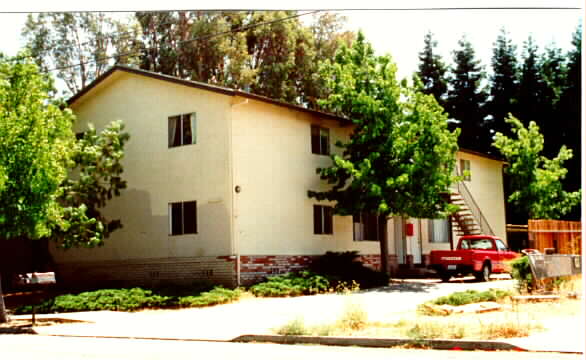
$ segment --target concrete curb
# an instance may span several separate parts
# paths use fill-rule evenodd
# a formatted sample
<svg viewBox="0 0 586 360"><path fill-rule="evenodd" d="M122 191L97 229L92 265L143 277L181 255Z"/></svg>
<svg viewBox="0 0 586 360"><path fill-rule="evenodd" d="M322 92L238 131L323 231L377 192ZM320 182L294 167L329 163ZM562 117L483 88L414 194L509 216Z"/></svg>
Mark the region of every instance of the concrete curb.
<svg viewBox="0 0 586 360"><path fill-rule="evenodd" d="M230 341L233 342L268 342L282 344L315 344L337 346L385 347L406 346L423 347L441 350L476 350L493 351L497 350L506 351L531 351L508 343L496 341L472 340L443 340L445 339L433 340L397 339L367 338L345 337L296 336L288 335L242 335Z"/></svg>

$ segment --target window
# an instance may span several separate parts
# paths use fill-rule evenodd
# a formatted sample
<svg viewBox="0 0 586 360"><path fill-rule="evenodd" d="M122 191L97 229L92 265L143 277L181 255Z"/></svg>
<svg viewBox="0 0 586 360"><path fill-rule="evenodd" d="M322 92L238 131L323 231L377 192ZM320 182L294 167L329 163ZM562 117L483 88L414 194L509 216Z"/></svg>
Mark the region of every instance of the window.
<svg viewBox="0 0 586 360"><path fill-rule="evenodd" d="M197 206L196 201L189 201L187 202L178 202L169 204L169 217L170 235L195 234L197 233Z"/></svg>
<svg viewBox="0 0 586 360"><path fill-rule="evenodd" d="M375 214L361 213L357 215L353 215L353 235L354 241L377 241L380 239L379 226L378 216Z"/></svg>
<svg viewBox="0 0 586 360"><path fill-rule="evenodd" d="M508 249L506 245L500 240L496 239L498 240L495 240L497 248L500 251L508 251Z"/></svg>
<svg viewBox="0 0 586 360"><path fill-rule="evenodd" d="M449 223L448 219L429 219L428 223L429 225L429 243L449 243Z"/></svg>
<svg viewBox="0 0 586 360"><path fill-rule="evenodd" d="M314 234L333 234L332 218L333 220L333 208L329 206L313 205L314 230Z"/></svg>
<svg viewBox="0 0 586 360"><path fill-rule="evenodd" d="M463 175L465 181L471 181L471 174L470 170L471 170L470 164L470 160L468 160L460 159L460 175ZM468 174L464 175L464 173L466 170Z"/></svg>
<svg viewBox="0 0 586 360"><path fill-rule="evenodd" d="M168 148L185 145L194 144L196 143L196 120L195 113L188 114L185 114L168 117Z"/></svg>
<svg viewBox="0 0 586 360"><path fill-rule="evenodd" d="M470 249L481 250L489 250L493 248L492 241L489 239L482 238L484 239L471 239L470 242Z"/></svg>
<svg viewBox="0 0 586 360"><path fill-rule="evenodd" d="M320 127L312 124L311 129L311 148L313 154L328 155L329 153L329 129Z"/></svg>

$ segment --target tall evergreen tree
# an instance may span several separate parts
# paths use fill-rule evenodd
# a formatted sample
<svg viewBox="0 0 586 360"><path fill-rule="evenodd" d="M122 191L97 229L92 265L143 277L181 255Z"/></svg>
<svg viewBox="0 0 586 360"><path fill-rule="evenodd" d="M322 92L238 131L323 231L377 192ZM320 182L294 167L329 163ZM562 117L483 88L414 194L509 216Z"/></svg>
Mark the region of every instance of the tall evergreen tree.
<svg viewBox="0 0 586 360"><path fill-rule="evenodd" d="M560 106L560 101L567 79L567 67L566 60L561 49L552 43L546 47L540 59L540 75L543 81L542 103L544 104L541 115L544 120L542 126L543 133L547 135L547 140L544 145L544 155L548 157L553 157L557 155L557 151L564 143L564 130L559 128L560 115L563 110ZM575 149L573 153L578 153Z"/></svg>
<svg viewBox="0 0 586 360"><path fill-rule="evenodd" d="M544 107L549 107L543 101L543 96L545 93L545 82L541 75L540 68L538 49L533 38L530 36L524 44L523 56L521 68L521 80L517 97L518 99L518 106L515 115L526 125L531 121L535 121L539 128L543 128L544 121L543 114ZM545 140L548 141L548 135L545 133Z"/></svg>
<svg viewBox="0 0 586 360"><path fill-rule="evenodd" d="M581 87L582 75L581 63L582 55L581 47L582 31L582 24L580 24L573 35L572 43L574 47L567 54L568 61L567 66L566 84L561 93L559 123L557 130L562 132L563 139L564 143L573 151L574 157L568 161L567 166L569 175L566 177L565 186L570 190L581 189L581 119L581 111L582 91ZM571 214L572 218L580 219L579 206L576 211Z"/></svg>
<svg viewBox="0 0 586 360"><path fill-rule="evenodd" d="M445 109L447 92L448 89L446 76L447 68L442 60L440 55L436 53L437 41L434 40L432 32L427 32L424 38L424 48L419 54L419 69L417 73L423 84L423 92L434 96L436 100Z"/></svg>
<svg viewBox="0 0 586 360"><path fill-rule="evenodd" d="M487 95L485 91L482 87L482 82L485 77L480 61L476 59L474 50L470 42L464 36L459 42L459 48L453 53L455 67L451 69L447 102L447 109L451 118L460 122L457 126L461 128L461 134L459 138L459 146L484 152L489 150L490 139L488 134L488 130L484 127L485 109L485 104L487 100Z"/></svg>
<svg viewBox="0 0 586 360"><path fill-rule="evenodd" d="M510 127L505 123L505 119L509 113L513 112L515 99L517 92L517 88L519 84L516 54L516 47L512 42L504 28L503 28L498 36L493 48L493 55L491 60L492 70L490 89L490 99L487 105L488 111L491 116L490 124L488 125L493 132L501 132L507 136L511 135Z"/></svg>

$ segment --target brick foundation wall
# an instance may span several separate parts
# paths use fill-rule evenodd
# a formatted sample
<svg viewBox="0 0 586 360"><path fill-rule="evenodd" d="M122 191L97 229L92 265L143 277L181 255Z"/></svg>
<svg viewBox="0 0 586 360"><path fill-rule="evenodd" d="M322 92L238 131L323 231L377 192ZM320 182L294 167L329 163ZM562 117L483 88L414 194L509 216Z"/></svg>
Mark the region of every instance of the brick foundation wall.
<svg viewBox="0 0 586 360"><path fill-rule="evenodd" d="M189 285L199 281L209 281L229 287L236 287L235 257L227 256L212 257L169 258L157 259L149 259L118 261L112 261L84 263L65 263L57 265L58 282L64 286L77 287L102 286L110 285L121 286L157 286L167 284Z"/></svg>
<svg viewBox="0 0 586 360"><path fill-rule="evenodd" d="M235 256L218 256L216 257L199 257L113 261L78 263L65 263L57 265L58 283L64 286L71 287L116 286L141 286L150 287L168 284L189 285L199 281L208 281L228 287L237 287L237 264ZM240 284L246 286L261 281L268 277L308 268L320 255L241 255L240 260ZM368 267L380 270L380 255L376 254L359 255L358 260ZM392 271L398 267L396 255L389 255L389 263Z"/></svg>
<svg viewBox="0 0 586 360"><path fill-rule="evenodd" d="M242 285L250 285L263 280L267 277L304 269L309 267L313 261L322 255L250 255L250 256L240 256L240 279ZM358 260L366 266L380 271L380 255L370 254L368 255L360 255ZM397 269L397 259L395 255L389 255L389 263L392 270Z"/></svg>

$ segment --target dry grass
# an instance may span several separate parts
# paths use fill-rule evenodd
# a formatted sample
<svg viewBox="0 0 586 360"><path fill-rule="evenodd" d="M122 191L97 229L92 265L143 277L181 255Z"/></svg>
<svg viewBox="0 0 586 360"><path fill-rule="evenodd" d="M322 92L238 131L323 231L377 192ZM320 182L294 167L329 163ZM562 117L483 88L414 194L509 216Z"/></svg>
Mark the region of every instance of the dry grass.
<svg viewBox="0 0 586 360"><path fill-rule="evenodd" d="M304 335L331 336L352 336L390 338L411 338L416 340L431 339L477 339L486 340L525 337L532 333L545 330L549 322L565 318L579 321L582 310L581 300L565 299L557 302L531 303L518 304L514 306L510 303L504 304L503 309L499 311L476 314L454 314L447 316L435 316L421 315L414 311L383 322L367 322L366 314L358 304L349 304L339 320L335 323L310 328L304 327ZM298 324L292 328L299 328Z"/></svg>

